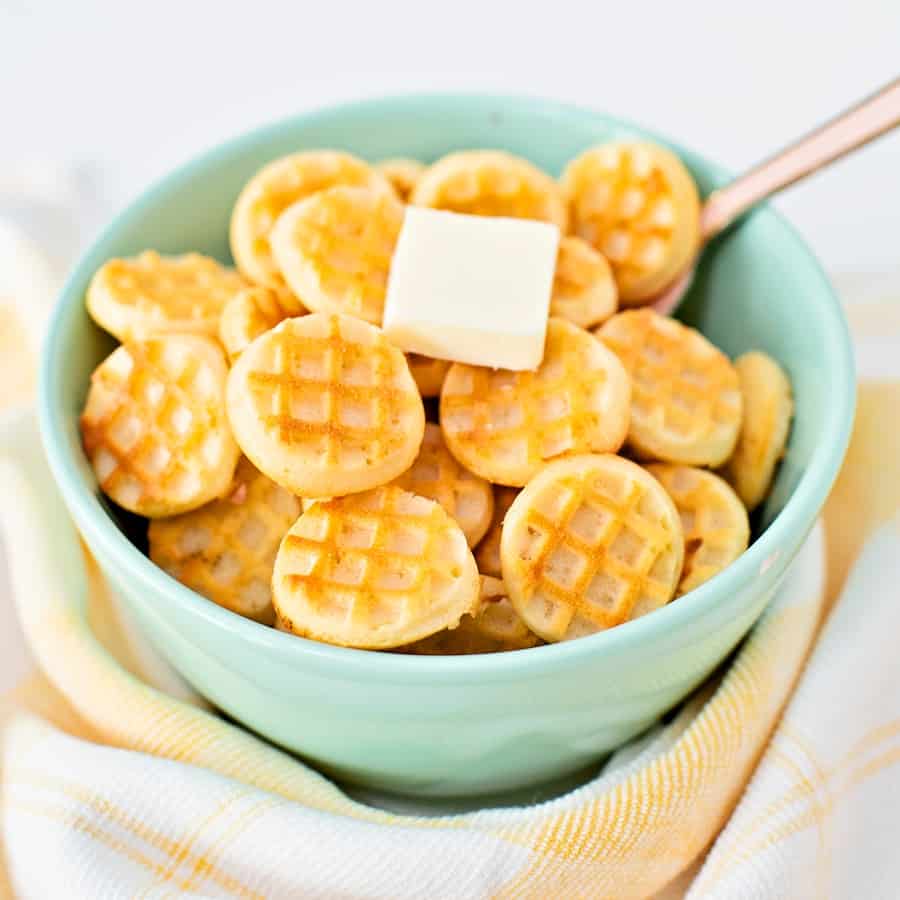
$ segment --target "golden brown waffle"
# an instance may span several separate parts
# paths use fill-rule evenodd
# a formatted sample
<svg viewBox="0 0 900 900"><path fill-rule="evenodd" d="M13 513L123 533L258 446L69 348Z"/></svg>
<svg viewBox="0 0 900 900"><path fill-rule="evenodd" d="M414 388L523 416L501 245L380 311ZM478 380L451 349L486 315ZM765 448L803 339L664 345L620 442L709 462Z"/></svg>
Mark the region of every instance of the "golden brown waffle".
<svg viewBox="0 0 900 900"><path fill-rule="evenodd" d="M194 253L177 256L160 256L157 252L148 250L134 258L109 260L94 274L87 291L86 302L89 313L96 323L123 342L165 333L189 333L216 336L220 317L225 306L236 294L247 286L243 278L233 270L222 266L213 259Z"/></svg>
<svg viewBox="0 0 900 900"><path fill-rule="evenodd" d="M673 500L680 515L685 544L684 565L676 596L686 594L724 569L742 554L748 547L750 534L747 512L737 495L724 480L710 472L692 467L667 464L652 464L646 468L661 483Z"/></svg>
<svg viewBox="0 0 900 900"><path fill-rule="evenodd" d="M312 505L318 502L326 502L335 498L329 497L323 497L317 498L303 497L300 498L301 508L303 512L307 511Z"/></svg>
<svg viewBox="0 0 900 900"><path fill-rule="evenodd" d="M411 467L392 483L416 494L438 501L461 527L470 547L474 547L483 537L491 522L494 504L493 492L490 483L463 468L450 453L444 442L440 427L432 422L425 425L424 436L419 454Z"/></svg>
<svg viewBox="0 0 900 900"><path fill-rule="evenodd" d="M189 335L169 335L122 344L94 370L80 425L84 446L103 492L123 508L148 517L168 516L195 509L227 492L240 454L228 425L225 408L226 361L220 347L211 338Z"/></svg>
<svg viewBox="0 0 900 900"><path fill-rule="evenodd" d="M581 238L569 236L560 240L550 305L550 315L561 317L583 328L591 328L603 322L616 312L618 304L618 291L611 267L605 257Z"/></svg>
<svg viewBox="0 0 900 900"><path fill-rule="evenodd" d="M491 482L511 486L523 486L548 459L576 453L614 451L621 446L628 428L630 381L618 359L590 334L563 319L549 319L543 362L535 372L498 370L454 362L443 384L440 405L441 425L448 448L465 467Z"/></svg>
<svg viewBox="0 0 900 900"><path fill-rule="evenodd" d="M565 203L558 185L552 178L526 160L502 151L490 150L471 150L449 154L431 165L420 178L410 197L411 204L473 215L501 216L542 220L555 224L565 233L568 217Z"/></svg>
<svg viewBox="0 0 900 900"><path fill-rule="evenodd" d="M519 491L515 488L496 486L494 490L494 512L491 524L487 532L475 550L475 556L479 571L483 575L501 578L502 572L500 554L500 545L503 521L506 513Z"/></svg>
<svg viewBox="0 0 900 900"><path fill-rule="evenodd" d="M373 324L381 325L388 277L395 245L403 222L403 206L391 193L356 187L338 186L317 193L289 207L279 218L270 235L271 250L277 266L292 291L313 311L342 313L355 316Z"/></svg>
<svg viewBox="0 0 900 900"><path fill-rule="evenodd" d="M389 482L409 468L419 451L425 424L423 403L402 352L388 343L380 329L350 316L315 313L286 320L248 345L231 370L227 392L228 415L236 438L243 451L262 472L297 495L311 497L336 496L365 490Z"/></svg>
<svg viewBox="0 0 900 900"><path fill-rule="evenodd" d="M219 337L232 363L256 337L270 330L286 318L302 315L306 310L289 290L257 286L240 291L224 308L219 324Z"/></svg>
<svg viewBox="0 0 900 900"><path fill-rule="evenodd" d="M245 457L239 462L227 497L212 502L196 510L176 516L151 521L148 534L150 559L183 584L229 610L266 624L274 624L274 613L271 600L271 580L275 557L282 538L300 515L300 500L256 470Z"/></svg>
<svg viewBox="0 0 900 900"><path fill-rule="evenodd" d="M500 652L530 648L541 643L537 635L530 631L509 601L505 587L500 579L482 576L478 611L463 616L455 629L446 629L403 648L405 652L420 655L461 655Z"/></svg>
<svg viewBox="0 0 900 900"><path fill-rule="evenodd" d="M385 649L408 644L448 627L455 627L463 615L476 609L480 585L476 566L461 529L438 503L389 485L366 492L312 505L297 521L284 538L277 555L273 579L273 604L285 627L296 634L344 646Z"/></svg>
<svg viewBox="0 0 900 900"><path fill-rule="evenodd" d="M330 150L311 150L290 155L271 162L254 175L241 192L233 210L230 228L230 240L233 257L240 272L253 282L274 287L280 286L283 282L271 256L269 241L270 232L281 213L294 203L319 191L341 184L377 188L393 194L393 189L384 177L362 160L345 152Z"/></svg>
<svg viewBox="0 0 900 900"><path fill-rule="evenodd" d="M793 412L791 384L783 370L773 359L761 352L749 352L735 360L744 406L743 421L735 450L722 472L750 511L758 506L769 492L777 465L785 450Z"/></svg>
<svg viewBox="0 0 900 900"><path fill-rule="evenodd" d="M735 445L742 418L742 403L737 374L730 361L698 331L648 309L620 312L594 332L620 359L632 378L631 420L627 442L640 458L703 466L718 466L729 457Z"/></svg>
<svg viewBox="0 0 900 900"><path fill-rule="evenodd" d="M612 265L618 285L621 305L639 305L649 301L671 283L691 262L699 246L699 199L696 186L684 165L673 153L655 144L644 142L616 142L593 147L569 163L560 179L568 202L572 231L604 253Z"/></svg>
<svg viewBox="0 0 900 900"><path fill-rule="evenodd" d="M502 577L514 607L530 629L549 642L576 638L619 625L663 606L673 597L681 572L685 544L678 512L660 483L641 467L620 457L606 454L578 456L549 463L524 487L507 512L501 540Z"/></svg>
<svg viewBox="0 0 900 900"><path fill-rule="evenodd" d="M445 377L450 366L450 361L432 358L427 356L408 352L406 356L411 372L420 392L423 397L435 397L439 396Z"/></svg>
<svg viewBox="0 0 900 900"><path fill-rule="evenodd" d="M379 172L390 182L401 201L407 202L420 177L426 171L426 166L420 161L407 158L394 158L381 161L375 165L375 169Z"/></svg>

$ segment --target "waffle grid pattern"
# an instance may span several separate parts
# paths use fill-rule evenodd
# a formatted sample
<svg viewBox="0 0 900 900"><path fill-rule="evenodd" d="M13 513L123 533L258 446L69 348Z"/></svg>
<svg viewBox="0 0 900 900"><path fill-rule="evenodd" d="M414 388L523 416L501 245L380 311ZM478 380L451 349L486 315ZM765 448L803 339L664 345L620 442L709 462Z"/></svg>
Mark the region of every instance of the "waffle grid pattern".
<svg viewBox="0 0 900 900"><path fill-rule="evenodd" d="M490 483L466 470L454 458L446 447L439 426L429 422L425 428L425 434L419 454L411 467L393 483L411 492L437 501L460 526L470 547L478 544L490 525L494 503L493 492Z"/></svg>
<svg viewBox="0 0 900 900"><path fill-rule="evenodd" d="M610 260L625 301L641 300L650 288L657 289L667 283L688 260L696 242L698 203L694 186L680 161L658 147L645 144L606 144L589 150L568 165L562 180L569 199L573 231L603 253Z"/></svg>
<svg viewBox="0 0 900 900"><path fill-rule="evenodd" d="M294 292L313 310L323 312L340 312L356 316L376 325L381 325L388 277L395 245L403 222L403 206L389 193L344 186L339 186L316 193L285 212L274 227L271 238L272 250L281 273Z"/></svg>
<svg viewBox="0 0 900 900"><path fill-rule="evenodd" d="M537 371L512 372L454 363L445 381L440 404L441 423L449 448L464 465L494 483L521 487L545 461L561 454L590 451L615 451L621 444L627 431L629 386L627 377L616 361L596 352L600 349L590 335L563 320L550 319L544 358Z"/></svg>
<svg viewBox="0 0 900 900"><path fill-rule="evenodd" d="M737 438L741 420L742 404L737 375L729 360L697 331L649 310L638 310L620 313L599 329L598 336L619 358L632 378L631 422L628 440L638 452L662 460L699 465L719 465L729 456Z"/></svg>
<svg viewBox="0 0 900 900"><path fill-rule="evenodd" d="M340 319L333 315L329 320L327 337L319 338L306 334L300 339L288 332L273 332L268 371L251 370L248 377L258 411L266 425L283 445L314 445L323 464L340 466L348 445L365 448L365 453L374 458L384 457L398 438L396 431L403 411L410 406L410 393L395 385L395 357L403 357L381 337L369 344L362 344L341 333ZM319 416L296 414L297 409L322 411ZM354 371L352 383L348 382L347 369Z"/></svg>
<svg viewBox="0 0 900 900"><path fill-rule="evenodd" d="M477 600L477 576L461 532L440 505L391 485L362 494L312 505L284 538L277 559L274 586L277 613L291 631L316 637L326 630L334 642L355 646L399 646L456 624L463 613L471 611ZM459 589L470 575L471 591Z"/></svg>
<svg viewBox="0 0 900 900"><path fill-rule="evenodd" d="M195 253L166 257L149 250L132 259L112 259L99 269L88 288L87 304L92 316L98 324L122 340L146 337L155 332L182 332L215 335L219 318L225 306L247 284L241 276L212 259Z"/></svg>
<svg viewBox="0 0 900 900"><path fill-rule="evenodd" d="M562 317L583 328L591 328L601 323L615 313L617 306L617 288L609 262L588 243L577 237L567 236L560 240L550 306L550 315Z"/></svg>
<svg viewBox="0 0 900 900"><path fill-rule="evenodd" d="M287 317L303 315L305 309L289 290L257 286L240 292L224 307L219 325L219 337L232 362L257 337L273 328Z"/></svg>
<svg viewBox="0 0 900 900"><path fill-rule="evenodd" d="M643 148L628 148L609 146L600 149L573 166L572 177L576 187L574 204L577 230L580 235L604 253L618 272L633 270L642 276L647 269L659 265L671 242L675 218L675 211L666 181Z"/></svg>
<svg viewBox="0 0 900 900"><path fill-rule="evenodd" d="M664 605L672 598L680 568L682 554L675 549L682 539L676 522L666 523L665 504L655 497L651 485L601 466L583 474L555 478L530 497L520 495L523 505L516 510L510 541L504 542L503 561L504 579L508 585L519 584L523 588L516 607L532 629L548 640L569 639L612 627ZM505 547L515 547L514 559L509 559Z"/></svg>
<svg viewBox="0 0 900 900"><path fill-rule="evenodd" d="M447 156L437 161L421 176L410 198L412 204L473 215L498 216L535 219L554 223L565 233L568 217L564 201L555 181L525 160L506 153L495 151L467 151Z"/></svg>
<svg viewBox="0 0 900 900"><path fill-rule="evenodd" d="M271 599L271 579L276 553L284 535L301 513L298 499L257 471L246 459L241 459L229 496L182 515L152 521L149 530L150 558L177 580L216 603L244 616L269 624L275 622Z"/></svg>
<svg viewBox="0 0 900 900"><path fill-rule="evenodd" d="M205 502L223 467L230 480L238 454L227 428L223 399L225 371L224 360L215 366L209 356L218 357L222 353L204 338L172 336L119 346L95 372L81 423L84 447L91 460L101 489L121 506L146 515L161 515Z"/></svg>
<svg viewBox="0 0 900 900"><path fill-rule="evenodd" d="M281 284L281 277L272 258L269 240L270 233L278 218L291 205L319 191L341 184L376 188L392 192L390 184L364 161L344 152L329 150L315 150L295 154L273 161L258 172L245 186L235 205L231 223L231 248L239 270L254 282L276 287Z"/></svg>
<svg viewBox="0 0 900 900"><path fill-rule="evenodd" d="M694 589L727 567L747 549L750 532L747 513L741 501L727 483L713 473L690 467L659 464L648 466L648 471L659 480L673 500L680 515L685 543L685 556L683 569L677 592L680 596Z"/></svg>

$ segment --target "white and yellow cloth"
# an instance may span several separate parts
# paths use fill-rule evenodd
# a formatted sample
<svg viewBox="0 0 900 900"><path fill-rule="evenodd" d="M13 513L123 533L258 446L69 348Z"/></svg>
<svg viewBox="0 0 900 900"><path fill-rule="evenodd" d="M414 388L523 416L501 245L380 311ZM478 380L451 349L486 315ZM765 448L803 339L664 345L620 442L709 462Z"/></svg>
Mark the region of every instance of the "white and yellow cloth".
<svg viewBox="0 0 900 900"><path fill-rule="evenodd" d="M30 898L166 897L443 898L687 898L691 900L900 897L900 655L896 646L900 627L900 525L900 361L890 358L877 368L881 380L863 382L854 444L822 525L816 527L782 591L720 680L700 691L673 720L617 754L601 776L581 789L544 805L434 818L398 816L359 804L300 762L217 716L147 650L108 595L96 570L56 512L47 516L53 490L40 473L33 422L28 416L7 420L0 432L0 508L19 616L37 670L4 700L2 741L2 830L7 893ZM853 307L864 373L869 351L900 346L900 304ZM0 365L16 371L20 341L0 347ZM819 634L822 619L835 597L840 598Z"/></svg>

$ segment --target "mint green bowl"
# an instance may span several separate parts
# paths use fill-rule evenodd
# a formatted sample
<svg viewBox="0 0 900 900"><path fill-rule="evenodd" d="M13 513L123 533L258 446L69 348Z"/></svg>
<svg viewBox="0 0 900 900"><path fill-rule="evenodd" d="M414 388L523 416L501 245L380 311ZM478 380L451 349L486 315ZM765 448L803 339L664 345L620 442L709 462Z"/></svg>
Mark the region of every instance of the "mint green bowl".
<svg viewBox="0 0 900 900"><path fill-rule="evenodd" d="M854 410L854 372L848 332L838 301L813 255L789 225L769 209L761 209L708 250L681 315L732 356L754 347L766 350L789 371L795 391L796 417L787 454L752 546L737 562L701 588L648 616L589 638L512 653L450 658L405 656L340 648L296 638L241 618L195 594L156 568L127 536L136 523L114 518L101 498L81 448L77 420L92 369L112 347L112 340L91 323L82 301L91 274L107 259L153 248L165 252L200 251L228 261L228 218L243 182L267 161L300 148L345 148L371 160L400 155L430 160L455 148L498 147L523 155L554 174L588 145L613 138L656 135L604 115L540 100L514 97L439 95L388 98L330 108L279 122L220 146L177 170L142 195L110 225L76 267L61 295L44 350L40 389L41 430L52 470L78 527L112 585L155 647L205 696L232 717L340 779L366 787L424 797L495 793L548 782L583 769L654 722L708 676L745 635L771 598L823 505L846 449ZM706 193L726 181L726 172L694 153L674 145Z"/></svg>

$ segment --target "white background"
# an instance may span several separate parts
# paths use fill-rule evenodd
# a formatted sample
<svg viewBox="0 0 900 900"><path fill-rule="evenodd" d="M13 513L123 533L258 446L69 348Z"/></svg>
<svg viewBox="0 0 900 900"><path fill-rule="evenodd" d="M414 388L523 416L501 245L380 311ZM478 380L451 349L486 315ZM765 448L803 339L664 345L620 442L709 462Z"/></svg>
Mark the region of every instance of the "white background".
<svg viewBox="0 0 900 900"><path fill-rule="evenodd" d="M635 119L698 149L736 171L746 167L900 73L900 0L762 0L739 4L726 0L606 3L595 0L408 2L273 2L269 0L160 0L140 4L119 0L0 0L0 159L94 160L103 163L108 194L116 206L170 167L219 140L276 117L337 100L381 93L442 89L488 90L537 94L577 102ZM896 133L786 195L779 202L833 272L887 270L900 265L900 135Z"/></svg>

